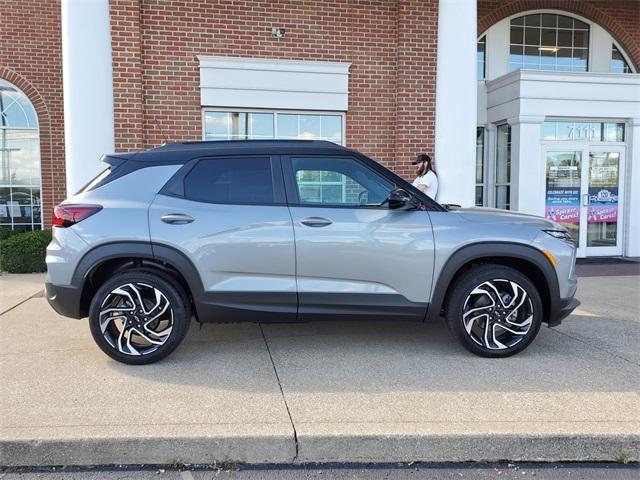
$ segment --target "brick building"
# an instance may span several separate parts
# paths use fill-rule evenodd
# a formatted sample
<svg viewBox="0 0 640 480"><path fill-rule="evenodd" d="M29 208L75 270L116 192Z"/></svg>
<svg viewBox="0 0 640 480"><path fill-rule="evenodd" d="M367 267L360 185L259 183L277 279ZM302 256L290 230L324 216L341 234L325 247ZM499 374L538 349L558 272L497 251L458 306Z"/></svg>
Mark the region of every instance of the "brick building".
<svg viewBox="0 0 640 480"><path fill-rule="evenodd" d="M412 175L411 161L417 152L434 152L441 186L438 201L508 208L551 217L566 224L580 241L580 255L640 255L640 220L629 213L640 208L640 77L640 3L636 0L251 0L46 0L4 0L0 28L1 154L0 223L9 228L41 228L48 225L51 207L99 172L101 153L149 148L170 141L248 138L324 138L364 152L408 178Z"/></svg>

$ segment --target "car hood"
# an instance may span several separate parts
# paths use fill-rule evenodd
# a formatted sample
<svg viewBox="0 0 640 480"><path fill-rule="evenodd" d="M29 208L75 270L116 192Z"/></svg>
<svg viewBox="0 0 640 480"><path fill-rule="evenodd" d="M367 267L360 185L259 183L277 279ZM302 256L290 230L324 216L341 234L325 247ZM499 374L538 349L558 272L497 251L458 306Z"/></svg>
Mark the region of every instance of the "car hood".
<svg viewBox="0 0 640 480"><path fill-rule="evenodd" d="M555 229L564 230L566 229L557 223L545 218L539 216L498 209L479 207L474 207L470 208L454 208L449 211L458 215L466 220L474 223L493 224L512 224L538 228L543 229Z"/></svg>

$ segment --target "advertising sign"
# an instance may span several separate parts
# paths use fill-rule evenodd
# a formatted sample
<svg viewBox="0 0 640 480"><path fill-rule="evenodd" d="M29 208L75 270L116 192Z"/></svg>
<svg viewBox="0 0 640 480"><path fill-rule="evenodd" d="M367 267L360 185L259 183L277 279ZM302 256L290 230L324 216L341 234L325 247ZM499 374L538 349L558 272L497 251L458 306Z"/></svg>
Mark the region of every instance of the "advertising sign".
<svg viewBox="0 0 640 480"><path fill-rule="evenodd" d="M560 223L578 223L580 216L580 189L572 187L567 188L557 187L548 187L546 195L545 217Z"/></svg>
<svg viewBox="0 0 640 480"><path fill-rule="evenodd" d="M618 204L618 187L590 187L589 192L588 223L617 222Z"/></svg>

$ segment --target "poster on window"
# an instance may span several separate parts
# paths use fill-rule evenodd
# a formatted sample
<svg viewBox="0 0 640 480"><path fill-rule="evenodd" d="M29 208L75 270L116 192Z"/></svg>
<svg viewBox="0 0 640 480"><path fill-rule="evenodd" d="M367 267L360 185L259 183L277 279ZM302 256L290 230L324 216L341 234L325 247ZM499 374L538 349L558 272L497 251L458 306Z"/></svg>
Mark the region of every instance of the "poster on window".
<svg viewBox="0 0 640 480"><path fill-rule="evenodd" d="M545 217L554 221L561 223L575 223L579 222L580 212L580 188L565 188L551 187L547 189L545 211Z"/></svg>
<svg viewBox="0 0 640 480"><path fill-rule="evenodd" d="M618 187L589 187L588 223L617 222L618 204Z"/></svg>

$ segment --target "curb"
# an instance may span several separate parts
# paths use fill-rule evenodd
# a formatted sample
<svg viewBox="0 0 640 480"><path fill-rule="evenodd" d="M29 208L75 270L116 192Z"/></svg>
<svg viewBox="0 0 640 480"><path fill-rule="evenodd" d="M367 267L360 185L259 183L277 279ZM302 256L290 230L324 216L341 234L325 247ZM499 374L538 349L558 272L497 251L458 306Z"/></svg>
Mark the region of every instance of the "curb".
<svg viewBox="0 0 640 480"><path fill-rule="evenodd" d="M210 464L222 462L253 464L327 463L457 462L497 462L501 461L534 462L638 462L640 458L640 435L488 435L298 435L297 443L291 436L214 436L164 438L156 437L130 438L0 440L0 466L5 467L85 466L114 465L168 464L174 462L189 464Z"/></svg>

